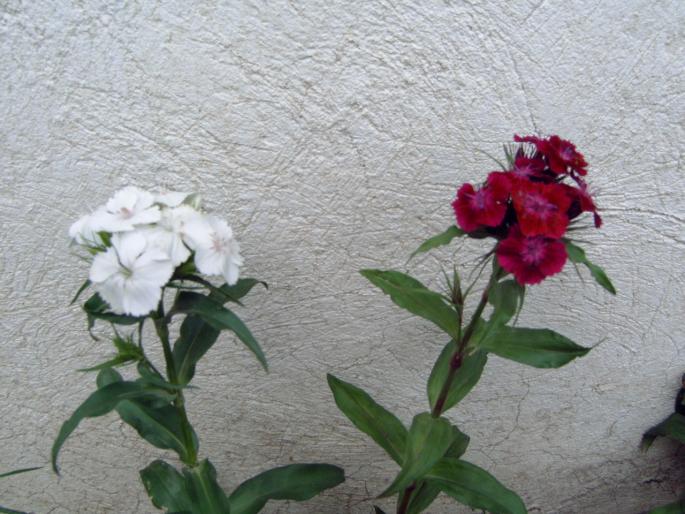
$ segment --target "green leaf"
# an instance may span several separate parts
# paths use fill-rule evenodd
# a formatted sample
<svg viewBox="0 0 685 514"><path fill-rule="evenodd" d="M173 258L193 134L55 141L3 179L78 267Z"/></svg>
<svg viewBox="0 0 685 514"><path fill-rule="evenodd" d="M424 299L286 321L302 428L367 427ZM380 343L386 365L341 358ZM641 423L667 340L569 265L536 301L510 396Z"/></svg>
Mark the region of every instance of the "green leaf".
<svg viewBox="0 0 685 514"><path fill-rule="evenodd" d="M33 471L43 468L40 466L36 467L25 468L14 470L0 474L0 478L3 478L15 475Z"/></svg>
<svg viewBox="0 0 685 514"><path fill-rule="evenodd" d="M183 461L187 461L190 456L186 448L183 430L183 421L177 409L169 403L158 406L154 403L143 399L122 400L115 409L123 421L131 426L138 432L140 436L154 446L163 449L170 449L176 452ZM98 387L102 388L112 383L123 381L121 376L112 369L101 373L98 377ZM196 434L192 431L193 446L194 454L197 455L198 441Z"/></svg>
<svg viewBox="0 0 685 514"><path fill-rule="evenodd" d="M477 383L487 362L487 352L480 350L465 355L452 383L442 410L444 412L456 405L466 396ZM450 370L450 362L458 346L454 341L450 341L443 350L435 364L428 381L428 396L430 407L434 408ZM474 333L474 341L479 337Z"/></svg>
<svg viewBox="0 0 685 514"><path fill-rule="evenodd" d="M430 238L423 243L410 255L409 260L418 254L427 252L435 248L449 244L454 238L464 236L466 233L455 225L451 225L447 230L440 234Z"/></svg>
<svg viewBox="0 0 685 514"><path fill-rule="evenodd" d="M440 487L433 483L428 481L419 481L414 492L411 497L407 510L407 514L417 514L423 511L430 506L441 491Z"/></svg>
<svg viewBox="0 0 685 514"><path fill-rule="evenodd" d="M672 413L669 417L659 424L653 427L644 434L642 439L641 448L645 451L649 448L658 436L664 436L675 440L681 443L685 444L685 416L678 413Z"/></svg>
<svg viewBox="0 0 685 514"><path fill-rule="evenodd" d="M656 508L649 511L648 514L681 514L685 513L685 499L682 499L673 503Z"/></svg>
<svg viewBox="0 0 685 514"><path fill-rule="evenodd" d="M53 470L58 474L57 461L58 453L66 440L83 419L102 416L114 410L122 400L144 397L159 397L159 391L152 390L139 383L133 382L114 382L92 393L76 410L72 415L62 426L52 448L51 457Z"/></svg>
<svg viewBox="0 0 685 514"><path fill-rule="evenodd" d="M303 501L311 498L325 490L336 486L344 481L344 473L341 468L326 464L294 464L271 469L245 481L230 495L229 500L232 514L254 514L260 511L266 504L268 500L290 500Z"/></svg>
<svg viewBox="0 0 685 514"><path fill-rule="evenodd" d="M486 510L494 514L526 514L526 507L518 495L505 487L486 471L468 462L452 458L443 458L432 468L426 477L432 482L439 486L443 492L456 499L460 502L473 508Z"/></svg>
<svg viewBox="0 0 685 514"><path fill-rule="evenodd" d="M416 415L409 430L402 469L393 482L379 497L387 497L396 493L407 487L414 481L423 477L445 454L453 442L454 432L451 424L445 418L434 418L427 412Z"/></svg>
<svg viewBox="0 0 685 514"><path fill-rule="evenodd" d="M596 282L607 291L614 295L616 294L616 290L608 277L602 268L594 264L588 259L584 250L580 247L567 240L565 242L567 254L571 261L577 264L583 264L588 268Z"/></svg>
<svg viewBox="0 0 685 514"><path fill-rule="evenodd" d="M160 509L167 509L167 512L194 512L192 503L189 496L184 477L172 466L161 460L156 460L139 472L144 486L154 506Z"/></svg>
<svg viewBox="0 0 685 514"><path fill-rule="evenodd" d="M231 286L225 284L218 288L220 293L213 293L209 296L216 300L231 301L240 304L240 300L250 292L256 285L260 284L264 286L264 288L268 289L268 283L252 278L242 278L235 284Z"/></svg>
<svg viewBox="0 0 685 514"><path fill-rule="evenodd" d="M497 283L490 289L488 299L489 303L493 305L493 312L488 323L492 326L504 325L510 321L521 307L525 291L525 287L521 285L514 279L509 279Z"/></svg>
<svg viewBox="0 0 685 514"><path fill-rule="evenodd" d="M548 329L537 329L502 326L490 332L479 345L481 349L491 352L501 357L509 359L525 364L540 368L559 368L577 357L580 357L588 353L590 349L578 345L569 339L560 334Z"/></svg>
<svg viewBox="0 0 685 514"><path fill-rule="evenodd" d="M83 306L88 318L88 326L91 330L97 319L106 321L114 324L125 325L130 325L139 323L145 317L137 317L117 314L110 312L108 304L96 293L87 300Z"/></svg>
<svg viewBox="0 0 685 514"><path fill-rule="evenodd" d="M366 269L361 271L361 274L388 295L395 304L418 316L422 317L434 323L454 339L459 339L459 326L456 312L445 300L440 294L430 290L417 280L401 272Z"/></svg>
<svg viewBox="0 0 685 514"><path fill-rule="evenodd" d="M386 514L382 509L377 506L374 506L374 513L377 514Z"/></svg>
<svg viewBox="0 0 685 514"><path fill-rule="evenodd" d="M224 492L218 484L216 480L216 471L212 464L205 458L198 466L191 468L184 468L183 473L189 495L189 499L193 507L192 513L196 514L229 514L231 510L229 501Z"/></svg>
<svg viewBox="0 0 685 514"><path fill-rule="evenodd" d="M72 299L69 305L73 305L78 299L85 289L87 289L91 284L91 282L88 278L79 288Z"/></svg>
<svg viewBox="0 0 685 514"><path fill-rule="evenodd" d="M24 511L20 511L14 510L4 507L0 506L0 514L28 514L28 513Z"/></svg>
<svg viewBox="0 0 685 514"><path fill-rule="evenodd" d="M231 330L255 355L266 371L268 369L266 359L259 345L249 330L241 320L231 311L208 297L201 294L187 291L183 291L178 296L172 310L176 312L195 314L212 327L218 330Z"/></svg>
<svg viewBox="0 0 685 514"><path fill-rule="evenodd" d="M447 451L445 455L447 457L458 458L462 456L466 451L470 442L470 437L466 434L461 431L458 427L452 425L453 433L453 441L451 445Z"/></svg>
<svg viewBox="0 0 685 514"><path fill-rule="evenodd" d="M399 420L391 413L375 402L369 395L359 388L328 374L327 379L334 396L336 404L357 428L368 435L392 457L401 466L404 454L407 436L407 430Z"/></svg>
<svg viewBox="0 0 685 514"><path fill-rule="evenodd" d="M191 314L184 319L181 325L179 336L174 345L173 351L173 355L177 371L179 383L188 384L194 376L196 364L214 344L219 337L220 331L205 322L200 316Z"/></svg>

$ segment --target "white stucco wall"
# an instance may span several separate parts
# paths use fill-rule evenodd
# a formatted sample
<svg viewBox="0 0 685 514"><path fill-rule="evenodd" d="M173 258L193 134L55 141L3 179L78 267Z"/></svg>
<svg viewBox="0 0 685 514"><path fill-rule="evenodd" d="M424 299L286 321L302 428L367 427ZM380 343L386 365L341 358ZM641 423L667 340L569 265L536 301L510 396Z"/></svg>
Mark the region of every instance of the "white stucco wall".
<svg viewBox="0 0 685 514"><path fill-rule="evenodd" d="M229 218L244 248L246 274L268 280L272 289L252 295L241 313L267 352L273 371L266 377L250 354L226 336L201 366L188 402L205 454L212 458L227 489L263 468L295 461L326 461L346 467L348 482L308 504L270 504L267 513L371 513L372 498L397 471L393 463L339 413L324 382L328 370L363 387L405 421L425 407L425 379L445 340L433 326L401 311L355 272L361 267L401 267L419 241L451 223L450 202L459 183L481 178L493 165L479 150L495 153L516 132L557 132L575 141L591 163L590 177L605 219L605 229L588 235L591 257L606 268L620 292L614 299L587 280L584 288L572 268L529 292L522 323L549 326L588 346L603 341L589 356L558 371L535 370L493 357L478 388L449 416L473 437L468 456L522 495L532 513L633 513L676 497L685 481L677 446L662 440L645 456L637 450L642 431L669 413L684 364L683 306L685 245L684 119L685 3L680 0L480 2L470 1L273 1L193 2L60 2L7 0L0 2L0 173L0 285L0 470L45 463L60 422L92 391L94 377L73 371L109 354L108 346L89 339L80 309L67 303L87 270L70 252L65 233L70 222L124 184L201 190L210 208ZM136 472L161 452L142 444L113 416L85 422L63 449L61 479L45 470L0 481L0 502L42 513L153 513ZM450 250L419 260L411 269L434 286ZM480 246L471 243L455 256L467 267ZM466 512L444 500L431 513Z"/></svg>

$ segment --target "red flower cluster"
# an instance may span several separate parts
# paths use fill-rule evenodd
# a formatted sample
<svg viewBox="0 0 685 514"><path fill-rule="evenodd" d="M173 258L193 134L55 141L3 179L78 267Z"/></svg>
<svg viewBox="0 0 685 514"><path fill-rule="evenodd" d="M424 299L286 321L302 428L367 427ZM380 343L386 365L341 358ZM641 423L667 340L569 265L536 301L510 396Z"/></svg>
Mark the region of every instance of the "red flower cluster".
<svg viewBox="0 0 685 514"><path fill-rule="evenodd" d="M467 183L459 188L453 206L459 226L474 237L492 236L498 239L496 254L500 267L514 275L520 284L535 284L560 271L566 262L567 254L562 238L572 221L584 212L593 212L595 226L599 228L602 222L583 177L587 174L587 163L574 144L555 135L545 138L533 136L520 137L516 134L514 141L522 144L512 158L507 171L490 173L484 184L477 188ZM575 184L563 183L569 177Z"/></svg>

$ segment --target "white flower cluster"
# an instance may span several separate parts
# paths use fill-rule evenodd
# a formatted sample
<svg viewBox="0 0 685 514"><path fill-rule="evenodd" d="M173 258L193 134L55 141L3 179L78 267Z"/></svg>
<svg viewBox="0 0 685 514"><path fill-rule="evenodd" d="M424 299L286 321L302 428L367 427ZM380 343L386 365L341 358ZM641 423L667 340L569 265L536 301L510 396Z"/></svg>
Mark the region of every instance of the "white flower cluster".
<svg viewBox="0 0 685 514"><path fill-rule="evenodd" d="M192 258L197 269L205 275L221 275L230 286L236 283L243 260L239 252L239 244L233 237L232 230L225 221L203 213L199 208L199 200L196 195L174 192L155 195L135 187L126 187L118 192L104 205L91 214L82 217L70 227L69 234L73 241L88 248L94 254L89 279L97 291L115 313L138 316L147 314L158 306L163 288L173 275L175 268Z"/></svg>

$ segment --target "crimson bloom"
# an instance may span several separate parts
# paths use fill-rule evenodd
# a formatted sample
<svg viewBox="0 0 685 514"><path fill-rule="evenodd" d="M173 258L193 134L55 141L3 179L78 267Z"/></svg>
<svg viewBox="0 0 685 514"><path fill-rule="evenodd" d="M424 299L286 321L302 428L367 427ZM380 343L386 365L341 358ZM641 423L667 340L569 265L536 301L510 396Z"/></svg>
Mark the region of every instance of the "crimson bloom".
<svg viewBox="0 0 685 514"><path fill-rule="evenodd" d="M600 228L602 224L601 216L597 213L597 208L585 182L581 181L579 183L579 187L575 187L565 184L560 185L565 189L567 195L571 200L571 204L568 213L569 219L574 219L582 213L585 212L592 212L594 217L594 224L596 228Z"/></svg>
<svg viewBox="0 0 685 514"><path fill-rule="evenodd" d="M520 152L515 156L514 165L511 170L511 174L516 178L523 179L542 178L545 166L543 159L537 156L529 157Z"/></svg>
<svg viewBox="0 0 685 514"><path fill-rule="evenodd" d="M506 173L492 172L483 186L476 190L471 184L465 183L458 190L457 197L452 204L459 225L465 232L471 232L484 226L491 227L496 227L502 222L506 213L511 186L511 182Z"/></svg>
<svg viewBox="0 0 685 514"><path fill-rule="evenodd" d="M569 169L582 176L586 175L588 165L583 156L570 141L562 139L558 135L553 135L548 138L541 138L534 136L522 136L515 135L513 139L517 142L525 142L533 144L536 148L546 159L550 170L557 175L568 173Z"/></svg>
<svg viewBox="0 0 685 514"><path fill-rule="evenodd" d="M564 186L555 183L547 184L520 180L514 186L514 190L512 195L513 203L522 233L527 236L536 236L540 235L555 238L561 237L565 231L569 223L567 212L572 202Z"/></svg>
<svg viewBox="0 0 685 514"><path fill-rule="evenodd" d="M523 285L540 283L544 279L561 271L567 259L567 254L565 246L560 240L541 236L528 237L523 234L518 226L514 225L510 230L508 237L500 242L496 249L496 256L501 267L506 271L512 273L518 282Z"/></svg>

